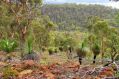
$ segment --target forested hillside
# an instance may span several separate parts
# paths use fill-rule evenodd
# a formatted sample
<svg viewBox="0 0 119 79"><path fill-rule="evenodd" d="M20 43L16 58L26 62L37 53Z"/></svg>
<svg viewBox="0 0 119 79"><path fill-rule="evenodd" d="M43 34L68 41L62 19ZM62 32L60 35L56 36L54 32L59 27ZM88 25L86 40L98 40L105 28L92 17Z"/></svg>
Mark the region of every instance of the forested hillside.
<svg viewBox="0 0 119 79"><path fill-rule="evenodd" d="M113 19L114 20L116 13L117 15L118 10L116 9L112 9L111 7L107 7L99 5L85 5L79 4L81 5L71 4L50 4L48 5L49 4L45 5L42 8L42 14L47 15L51 18L50 19L58 25L58 29L61 30L74 30L79 29L79 26L81 30L82 27L86 27L87 26L88 18L92 16L97 16L103 19L109 20L110 21L111 19L111 23Z"/></svg>
<svg viewBox="0 0 119 79"><path fill-rule="evenodd" d="M0 79L119 79L119 27L111 27L114 26L119 26L119 17L118 10L98 5L78 5L74 4L44 5L43 2L45 0L0 0ZM49 2L56 1L66 1L64 0L48 0ZM65 0L71 2L75 0ZM92 0L86 0L89 1L94 1ZM116 1L118 0L113 0Z"/></svg>

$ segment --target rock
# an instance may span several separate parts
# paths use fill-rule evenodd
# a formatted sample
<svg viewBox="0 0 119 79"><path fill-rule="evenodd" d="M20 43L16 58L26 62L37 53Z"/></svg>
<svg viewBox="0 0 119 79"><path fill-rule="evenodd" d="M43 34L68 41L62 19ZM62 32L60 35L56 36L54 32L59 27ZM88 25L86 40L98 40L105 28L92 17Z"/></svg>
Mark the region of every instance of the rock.
<svg viewBox="0 0 119 79"><path fill-rule="evenodd" d="M97 77L101 78L101 79L106 77L106 75L100 75Z"/></svg>
<svg viewBox="0 0 119 79"><path fill-rule="evenodd" d="M95 79L100 79L100 77L95 77Z"/></svg>
<svg viewBox="0 0 119 79"><path fill-rule="evenodd" d="M80 68L80 64L77 62L73 62L75 63L71 63L68 67L69 68Z"/></svg>
<svg viewBox="0 0 119 79"><path fill-rule="evenodd" d="M0 51L0 55L4 56L5 54L6 56L6 52L2 51Z"/></svg>
<svg viewBox="0 0 119 79"><path fill-rule="evenodd" d="M106 67L104 68L100 71L99 76L105 75L107 77L113 77L114 75L114 70L110 67Z"/></svg>
<svg viewBox="0 0 119 79"><path fill-rule="evenodd" d="M23 67L27 69L28 68L38 67L37 63L32 60L24 60L22 63L23 66L25 66Z"/></svg>
<svg viewBox="0 0 119 79"><path fill-rule="evenodd" d="M89 75L85 75L87 76L83 77L83 79L94 79L93 76Z"/></svg>
<svg viewBox="0 0 119 79"><path fill-rule="evenodd" d="M0 61L5 61L6 57L6 52L0 51Z"/></svg>
<svg viewBox="0 0 119 79"><path fill-rule="evenodd" d="M119 67L118 66L114 61L113 63L109 64L110 65L108 66L113 68L113 70L118 71Z"/></svg>
<svg viewBox="0 0 119 79"><path fill-rule="evenodd" d="M11 64L12 68L18 71L22 71L23 69L21 68L24 68L24 65L20 63L14 63L16 64Z"/></svg>
<svg viewBox="0 0 119 79"><path fill-rule="evenodd" d="M23 60L30 60L39 61L40 59L40 57L37 53L33 52L29 54L26 54L23 58Z"/></svg>
<svg viewBox="0 0 119 79"><path fill-rule="evenodd" d="M3 67L7 65L7 63L1 62L0 63L0 68L2 66Z"/></svg>
<svg viewBox="0 0 119 79"><path fill-rule="evenodd" d="M19 78L24 77L22 76L30 74L34 71L31 70L25 70L19 73Z"/></svg>
<svg viewBox="0 0 119 79"><path fill-rule="evenodd" d="M45 77L48 79L56 79L54 74L50 73L51 72L47 72L44 74L44 78Z"/></svg>

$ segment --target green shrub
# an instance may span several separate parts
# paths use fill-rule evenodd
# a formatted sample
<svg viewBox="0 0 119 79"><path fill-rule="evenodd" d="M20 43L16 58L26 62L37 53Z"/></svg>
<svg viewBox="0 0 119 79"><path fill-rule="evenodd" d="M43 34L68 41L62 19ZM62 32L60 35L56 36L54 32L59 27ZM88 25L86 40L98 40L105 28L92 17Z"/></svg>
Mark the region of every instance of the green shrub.
<svg viewBox="0 0 119 79"><path fill-rule="evenodd" d="M48 51L51 56L54 52L54 47L49 47L48 50Z"/></svg>
<svg viewBox="0 0 119 79"><path fill-rule="evenodd" d="M25 60L30 60L39 61L40 59L39 53L38 55L33 49L33 45L34 41L33 42L33 37L30 35L27 40L26 43L27 46L25 47L27 47L26 52L23 56L22 59Z"/></svg>
<svg viewBox="0 0 119 79"><path fill-rule="evenodd" d="M61 46L59 46L59 51L63 52L61 51L63 51L63 47Z"/></svg>
<svg viewBox="0 0 119 79"><path fill-rule="evenodd" d="M115 74L115 77L119 77L119 72L118 70Z"/></svg>
<svg viewBox="0 0 119 79"><path fill-rule="evenodd" d="M1 50L2 50L8 53L13 52L17 46L17 45L16 41L12 40L4 39L6 40L1 40L0 42L0 46Z"/></svg>
<svg viewBox="0 0 119 79"><path fill-rule="evenodd" d="M96 56L100 54L100 47L96 42L93 46L92 50L94 55L96 55Z"/></svg>
<svg viewBox="0 0 119 79"><path fill-rule="evenodd" d="M95 64L95 60L96 60L98 54L99 56L100 52L100 46L96 43L95 43L92 48L93 54L94 55L93 60L94 65Z"/></svg>
<svg viewBox="0 0 119 79"><path fill-rule="evenodd" d="M82 64L82 58L85 58L87 54L89 51L89 50L85 41L84 41L81 46L81 47L76 49L76 52L79 58L79 63Z"/></svg>
<svg viewBox="0 0 119 79"><path fill-rule="evenodd" d="M69 33L58 33L60 34L56 34L54 42L56 47L59 47L59 50L62 51L67 51L67 50L69 46L72 47L76 47L78 44L78 42L76 38L74 36L76 35Z"/></svg>
<svg viewBox="0 0 119 79"><path fill-rule="evenodd" d="M56 47L50 47L49 46L48 51L51 56L53 53L57 53L58 52L58 48Z"/></svg>

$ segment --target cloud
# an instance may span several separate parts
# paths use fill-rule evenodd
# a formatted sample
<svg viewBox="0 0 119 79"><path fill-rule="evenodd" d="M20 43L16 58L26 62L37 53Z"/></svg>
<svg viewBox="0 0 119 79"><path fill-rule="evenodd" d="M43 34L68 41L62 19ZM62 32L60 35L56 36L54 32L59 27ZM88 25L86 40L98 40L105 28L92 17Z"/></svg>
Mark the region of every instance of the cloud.
<svg viewBox="0 0 119 79"><path fill-rule="evenodd" d="M44 3L67 3L67 0L44 0Z"/></svg>
<svg viewBox="0 0 119 79"><path fill-rule="evenodd" d="M109 0L43 0L46 2L57 2L55 3L59 2L62 3L60 2L64 3L63 2L71 3L84 2L92 3L93 2L99 2L104 3L105 2L109 2Z"/></svg>
<svg viewBox="0 0 119 79"><path fill-rule="evenodd" d="M75 4L84 4L89 5L90 4L94 5L95 4L102 5L114 8L119 9L119 2L112 2L100 3L101 2L90 3L84 2L80 2Z"/></svg>
<svg viewBox="0 0 119 79"><path fill-rule="evenodd" d="M115 8L119 9L119 2L115 2L107 0L44 0L44 3L55 3L53 4L58 3L58 4L65 3L70 3L83 4L97 4L107 6L114 8Z"/></svg>
<svg viewBox="0 0 119 79"><path fill-rule="evenodd" d="M111 7L119 9L119 2L111 2L107 3L102 4L106 6L111 6Z"/></svg>

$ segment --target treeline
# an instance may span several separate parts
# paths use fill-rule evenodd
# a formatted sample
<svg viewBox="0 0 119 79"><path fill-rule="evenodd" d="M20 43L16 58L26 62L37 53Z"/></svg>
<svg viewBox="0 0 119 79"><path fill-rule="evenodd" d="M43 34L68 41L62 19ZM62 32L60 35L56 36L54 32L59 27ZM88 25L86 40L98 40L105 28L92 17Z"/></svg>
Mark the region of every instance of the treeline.
<svg viewBox="0 0 119 79"><path fill-rule="evenodd" d="M118 13L118 9L112 9L112 8L99 5L85 5L79 4L81 5L71 4L47 4L43 6L42 9L42 14L47 15L49 16L52 21L58 25L58 30L66 30L70 31L71 30L75 30L79 29L80 26L80 30L83 26L83 28L87 26L88 18L92 16L97 16L103 19L105 19L111 22L113 22L114 19L116 14ZM111 23L112 24L115 26L116 26L115 24Z"/></svg>

